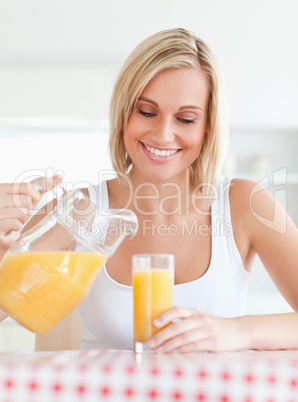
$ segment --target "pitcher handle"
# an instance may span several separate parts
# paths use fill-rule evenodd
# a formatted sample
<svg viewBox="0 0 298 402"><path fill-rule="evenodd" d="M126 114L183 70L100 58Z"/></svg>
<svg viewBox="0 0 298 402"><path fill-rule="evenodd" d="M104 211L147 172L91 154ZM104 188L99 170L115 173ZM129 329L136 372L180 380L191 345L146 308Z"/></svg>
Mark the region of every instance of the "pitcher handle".
<svg viewBox="0 0 298 402"><path fill-rule="evenodd" d="M24 233L22 235L19 241L19 243L23 248L28 249L29 249L29 244L31 243L40 237L45 233L51 229L56 223L56 220L53 214L46 216L34 226Z"/></svg>

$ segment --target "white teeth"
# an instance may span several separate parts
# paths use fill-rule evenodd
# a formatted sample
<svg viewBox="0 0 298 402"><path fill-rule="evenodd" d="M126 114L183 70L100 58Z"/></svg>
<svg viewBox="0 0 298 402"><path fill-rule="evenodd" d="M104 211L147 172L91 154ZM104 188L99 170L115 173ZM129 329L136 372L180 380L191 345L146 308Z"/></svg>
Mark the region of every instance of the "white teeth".
<svg viewBox="0 0 298 402"><path fill-rule="evenodd" d="M147 150L153 154L159 156L170 156L179 151L177 150L161 150L150 147L148 147L144 144Z"/></svg>

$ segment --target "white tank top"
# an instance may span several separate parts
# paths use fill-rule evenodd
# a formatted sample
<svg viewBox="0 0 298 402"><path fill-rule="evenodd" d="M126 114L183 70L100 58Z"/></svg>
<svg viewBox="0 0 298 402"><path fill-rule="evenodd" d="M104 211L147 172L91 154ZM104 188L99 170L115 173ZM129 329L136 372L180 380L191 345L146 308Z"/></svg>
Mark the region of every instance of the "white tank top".
<svg viewBox="0 0 298 402"><path fill-rule="evenodd" d="M190 282L174 285L174 305L192 308L217 316L226 317L232 317L243 315L245 306L248 284L251 274L245 270L242 260L235 243L232 231L229 198L230 178L220 178L218 189L218 196L212 204L211 210L212 250L211 260L208 270L202 277ZM133 302L132 287L121 284L112 279L108 274L105 265L100 271L96 278L88 295L79 307L81 318L82 331L81 336L81 349L101 348L106 349L133 349ZM90 199L105 208L109 207L107 182L105 181L89 188Z"/></svg>

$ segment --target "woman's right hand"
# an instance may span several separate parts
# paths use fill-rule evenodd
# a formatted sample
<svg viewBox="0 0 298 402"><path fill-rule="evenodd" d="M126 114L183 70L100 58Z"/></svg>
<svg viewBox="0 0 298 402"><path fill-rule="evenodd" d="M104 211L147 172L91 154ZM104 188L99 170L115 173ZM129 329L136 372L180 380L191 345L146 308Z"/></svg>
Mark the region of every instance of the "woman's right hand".
<svg viewBox="0 0 298 402"><path fill-rule="evenodd" d="M43 177L36 179L31 182L27 183L0 184L0 247L5 249L9 248L11 244L19 238L21 234L21 229L30 216L36 205L40 200L44 192L53 189L58 183L62 181L62 177L58 175L49 178ZM37 185L39 189L41 188L44 190L37 190Z"/></svg>

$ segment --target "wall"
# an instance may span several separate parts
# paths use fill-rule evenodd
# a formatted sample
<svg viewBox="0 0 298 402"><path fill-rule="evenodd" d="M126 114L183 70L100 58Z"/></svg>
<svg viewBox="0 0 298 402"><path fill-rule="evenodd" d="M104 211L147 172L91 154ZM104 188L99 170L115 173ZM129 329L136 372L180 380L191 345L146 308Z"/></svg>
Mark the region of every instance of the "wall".
<svg viewBox="0 0 298 402"><path fill-rule="evenodd" d="M108 105L114 80L123 60L137 43L157 30L180 26L188 28L203 38L211 46L218 58L223 70L229 92L231 125L235 127L298 127L298 81L297 71L298 61L298 27L296 20L298 13L298 0L254 0L248 1L222 0L153 0L147 3L131 0L124 2L120 0L103 1L93 0L0 0L0 116L44 115L49 116L86 116L106 119L108 115Z"/></svg>

